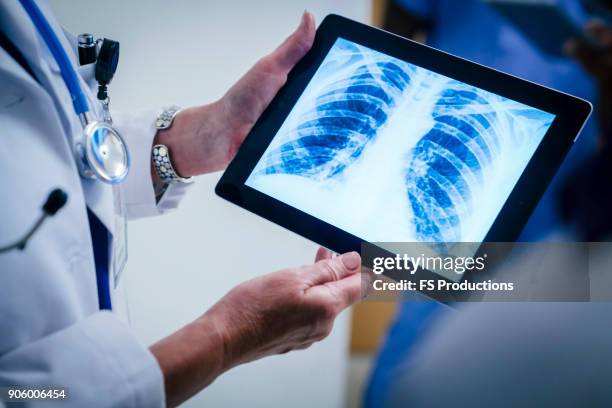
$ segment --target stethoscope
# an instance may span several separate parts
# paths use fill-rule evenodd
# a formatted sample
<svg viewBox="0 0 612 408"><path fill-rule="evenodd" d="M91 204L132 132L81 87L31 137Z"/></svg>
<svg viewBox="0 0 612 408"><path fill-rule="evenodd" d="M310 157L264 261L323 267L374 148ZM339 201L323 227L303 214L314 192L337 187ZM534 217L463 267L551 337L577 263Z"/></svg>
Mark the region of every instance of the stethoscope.
<svg viewBox="0 0 612 408"><path fill-rule="evenodd" d="M58 38L36 3L32 0L19 0L49 49L59 68L64 82L70 93L75 112L79 118L83 128L82 134L76 138L73 144L74 155L80 175L84 178L93 180L97 179L110 184L121 183L127 176L130 165L130 157L125 143L118 130L113 127L110 121L97 121L93 119L88 101L83 90L80 85L79 78L65 51Z"/></svg>

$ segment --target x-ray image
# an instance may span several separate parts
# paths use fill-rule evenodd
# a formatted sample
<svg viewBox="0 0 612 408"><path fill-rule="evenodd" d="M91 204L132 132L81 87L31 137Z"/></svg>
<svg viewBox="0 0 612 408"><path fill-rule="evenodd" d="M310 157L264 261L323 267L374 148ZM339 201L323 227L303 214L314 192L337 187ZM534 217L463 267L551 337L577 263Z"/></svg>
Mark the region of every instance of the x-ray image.
<svg viewBox="0 0 612 408"><path fill-rule="evenodd" d="M338 39L246 182L248 186L370 242L481 242L485 236L553 120L553 115L432 72L343 39Z"/></svg>

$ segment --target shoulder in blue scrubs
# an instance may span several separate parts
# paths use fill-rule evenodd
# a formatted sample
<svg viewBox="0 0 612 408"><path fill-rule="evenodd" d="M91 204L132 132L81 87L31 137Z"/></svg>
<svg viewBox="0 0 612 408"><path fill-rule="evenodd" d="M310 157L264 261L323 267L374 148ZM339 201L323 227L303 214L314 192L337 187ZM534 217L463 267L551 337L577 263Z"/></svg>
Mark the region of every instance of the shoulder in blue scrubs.
<svg viewBox="0 0 612 408"><path fill-rule="evenodd" d="M396 4L412 14L420 17L429 23L429 29L427 33L427 44L445 51L482 64L591 101L595 100L595 86L593 82L577 63L571 59L551 56L543 53L524 36L494 10L480 0L395 0ZM522 240L537 240L548 234L558 226L557 194L563 179L577 167L593 149L595 144L595 122L592 117L533 215L522 236ZM579 0L554 0L579 26L583 26L590 19Z"/></svg>

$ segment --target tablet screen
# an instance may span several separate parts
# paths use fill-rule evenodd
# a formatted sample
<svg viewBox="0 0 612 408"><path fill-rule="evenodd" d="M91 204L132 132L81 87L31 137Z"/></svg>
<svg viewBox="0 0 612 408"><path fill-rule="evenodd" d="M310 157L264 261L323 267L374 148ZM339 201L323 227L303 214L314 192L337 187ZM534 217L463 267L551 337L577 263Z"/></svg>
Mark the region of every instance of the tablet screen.
<svg viewBox="0 0 612 408"><path fill-rule="evenodd" d="M481 242L486 235L554 119L554 115L461 82L346 40L338 38L246 181L246 185L369 242Z"/></svg>

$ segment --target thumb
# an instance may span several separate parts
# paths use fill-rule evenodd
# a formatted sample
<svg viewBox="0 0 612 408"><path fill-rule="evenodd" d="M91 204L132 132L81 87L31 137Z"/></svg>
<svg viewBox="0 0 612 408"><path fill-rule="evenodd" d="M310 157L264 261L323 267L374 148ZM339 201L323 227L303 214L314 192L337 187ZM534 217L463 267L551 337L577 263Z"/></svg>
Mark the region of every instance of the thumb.
<svg viewBox="0 0 612 408"><path fill-rule="evenodd" d="M305 11L302 16L301 22L296 30L269 56L275 62L279 69L283 70L286 74L310 49L314 40L315 34L315 23L314 16L310 13Z"/></svg>
<svg viewBox="0 0 612 408"><path fill-rule="evenodd" d="M350 275L356 274L360 271L361 261L360 255L356 252L349 252L333 258L320 260L313 265L309 267L304 268L304 278L309 282L311 286L321 285L327 283L341 280Z"/></svg>

